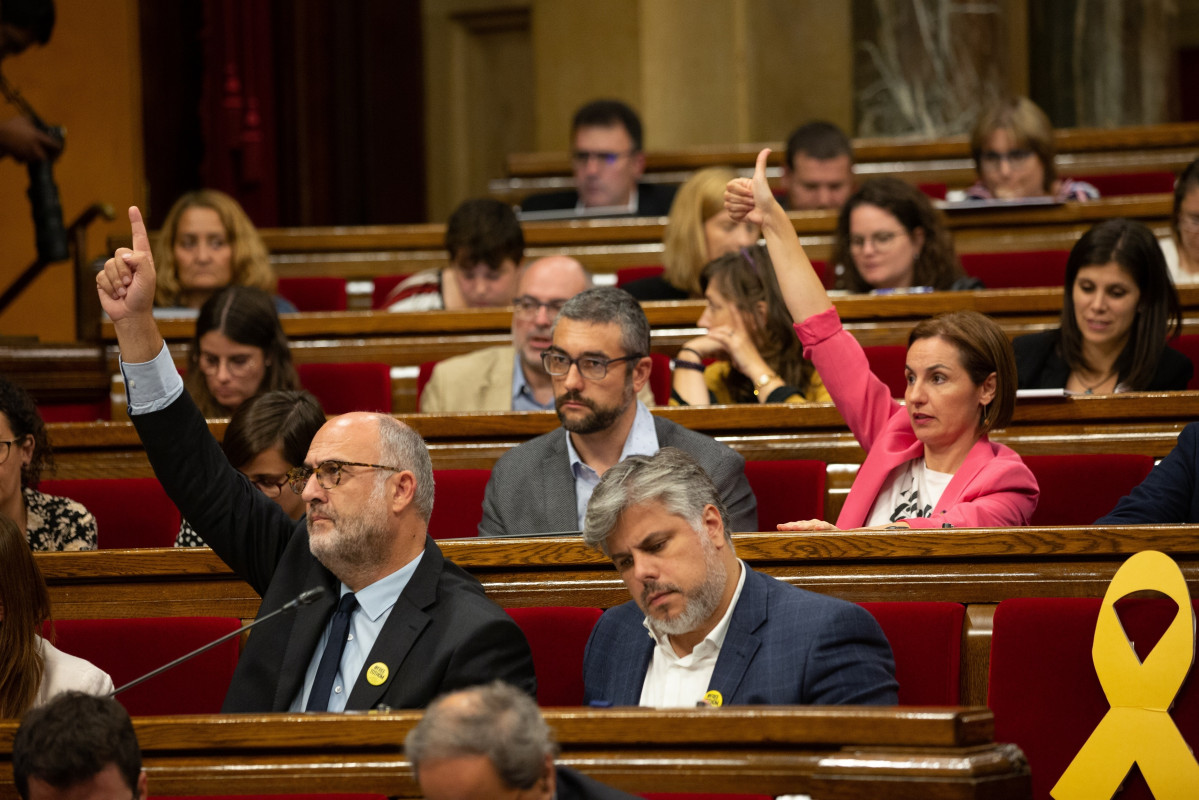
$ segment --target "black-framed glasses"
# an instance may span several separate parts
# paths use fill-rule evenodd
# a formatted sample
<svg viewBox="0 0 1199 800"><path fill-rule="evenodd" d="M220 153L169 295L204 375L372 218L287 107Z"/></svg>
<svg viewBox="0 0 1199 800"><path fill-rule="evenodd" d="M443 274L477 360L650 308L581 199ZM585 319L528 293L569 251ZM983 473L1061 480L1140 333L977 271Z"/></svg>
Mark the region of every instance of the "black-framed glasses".
<svg viewBox="0 0 1199 800"><path fill-rule="evenodd" d="M871 243L876 251L883 252L888 250L899 241L900 231L878 231L866 236L855 235L850 237L850 250L864 250L867 243Z"/></svg>
<svg viewBox="0 0 1199 800"><path fill-rule="evenodd" d="M637 151L632 150L625 152L576 150L572 152L572 159L574 163L580 166L585 166L593 159L604 165L610 166L614 164L621 158L630 156Z"/></svg>
<svg viewBox="0 0 1199 800"><path fill-rule="evenodd" d="M9 440L0 440L0 445L4 445L0 455L0 465L6 462L11 454L12 446L17 443L23 443L28 437L29 434Z"/></svg>
<svg viewBox="0 0 1199 800"><path fill-rule="evenodd" d="M281 494L283 486L287 485L291 482L287 474L281 475L275 474L255 474L246 476L256 488L268 497L273 498L277 497Z"/></svg>
<svg viewBox="0 0 1199 800"><path fill-rule="evenodd" d="M572 365L577 365L581 376L587 379L597 381L606 377L609 366L614 363L634 361L645 357L639 353L616 358L608 358L600 356L589 356L585 355L578 358L572 358L562 351L544 351L542 357L543 365L547 373L552 376L563 376L568 374Z"/></svg>
<svg viewBox="0 0 1199 800"><path fill-rule="evenodd" d="M402 468L367 463L327 460L314 467L300 466L289 470L286 476L286 480L293 492L297 494L302 494L310 478L315 475L319 486L326 490L331 490L340 483L344 467L359 467L385 470L395 472L401 472Z"/></svg>
<svg viewBox="0 0 1199 800"><path fill-rule="evenodd" d="M544 302L528 295L524 295L513 300L516 314L528 318L534 318L541 308L545 308L550 317L555 317L568 300L560 299Z"/></svg>

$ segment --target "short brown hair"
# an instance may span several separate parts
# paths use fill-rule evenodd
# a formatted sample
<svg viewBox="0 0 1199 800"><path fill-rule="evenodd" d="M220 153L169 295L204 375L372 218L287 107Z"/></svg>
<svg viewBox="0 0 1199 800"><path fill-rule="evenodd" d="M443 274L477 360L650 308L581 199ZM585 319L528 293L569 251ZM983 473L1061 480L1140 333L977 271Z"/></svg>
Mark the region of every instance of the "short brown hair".
<svg viewBox="0 0 1199 800"><path fill-rule="evenodd" d="M1016 146L1029 149L1040 159L1044 174L1044 191L1050 192L1056 178L1054 137L1052 124L1043 110L1026 97L1021 96L1002 101L986 109L977 121L971 136L971 149L976 169L981 175L981 155L992 133L1002 129L1011 136Z"/></svg>
<svg viewBox="0 0 1199 800"><path fill-rule="evenodd" d="M1008 337L996 322L976 311L958 311L939 315L918 323L909 335L908 346L921 339L939 337L955 345L963 365L975 385L981 385L991 373L996 374L996 390L993 402L984 408L980 420L980 431L985 433L996 428L1004 428L1011 420L1014 409L1018 379L1014 353Z"/></svg>

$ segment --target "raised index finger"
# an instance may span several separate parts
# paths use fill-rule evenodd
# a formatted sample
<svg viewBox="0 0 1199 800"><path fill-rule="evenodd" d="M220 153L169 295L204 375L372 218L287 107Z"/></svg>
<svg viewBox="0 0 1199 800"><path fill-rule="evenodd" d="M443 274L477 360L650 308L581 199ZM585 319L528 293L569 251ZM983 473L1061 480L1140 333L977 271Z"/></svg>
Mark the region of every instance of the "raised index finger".
<svg viewBox="0 0 1199 800"><path fill-rule="evenodd" d="M148 253L151 249L145 225L139 210L136 206L131 206L128 211L129 218L132 232L132 249L137 252L143 252Z"/></svg>
<svg viewBox="0 0 1199 800"><path fill-rule="evenodd" d="M765 148L759 152L757 157L754 176L755 180L760 178L766 180L766 171L768 158L771 153L771 148Z"/></svg>

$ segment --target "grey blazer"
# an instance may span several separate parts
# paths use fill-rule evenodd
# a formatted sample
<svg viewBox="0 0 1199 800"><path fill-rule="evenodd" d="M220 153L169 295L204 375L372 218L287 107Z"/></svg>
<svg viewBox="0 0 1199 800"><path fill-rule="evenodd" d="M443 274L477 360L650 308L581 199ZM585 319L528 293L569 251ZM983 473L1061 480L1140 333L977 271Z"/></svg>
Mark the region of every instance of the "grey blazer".
<svg viewBox="0 0 1199 800"><path fill-rule="evenodd" d="M508 451L495 464L486 488L482 520L478 534L483 537L532 533L565 532L578 530L575 482L569 465L565 429L560 427L551 432L535 438ZM653 417L660 447L674 446L685 451L695 458L715 484L728 510L730 525L733 532L757 531L758 527L756 499L744 474L744 458L726 445L663 418Z"/></svg>

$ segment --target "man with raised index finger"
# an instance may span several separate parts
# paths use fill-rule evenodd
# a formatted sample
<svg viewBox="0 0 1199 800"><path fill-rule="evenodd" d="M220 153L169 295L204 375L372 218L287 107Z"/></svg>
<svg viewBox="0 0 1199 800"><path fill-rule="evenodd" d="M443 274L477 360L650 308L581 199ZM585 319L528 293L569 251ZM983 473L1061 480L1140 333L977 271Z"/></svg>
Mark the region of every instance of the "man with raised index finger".
<svg viewBox="0 0 1199 800"><path fill-rule="evenodd" d="M151 313L156 278L147 235L138 209L130 208L134 249L119 249L96 277L100 301L116 327L131 416L157 476L173 501L208 545L264 598L258 614L270 613L308 589L323 587L324 597L257 628L247 642L224 704L225 712L350 710L423 707L440 693L501 678L531 693L536 690L531 655L522 633L505 613L485 597L479 583L448 561L426 532L433 505L433 475L428 451L418 434L388 415L357 413L331 418L314 437L303 465L288 474L291 489L304 496L308 516L296 523L228 464L197 408L185 392Z"/></svg>

